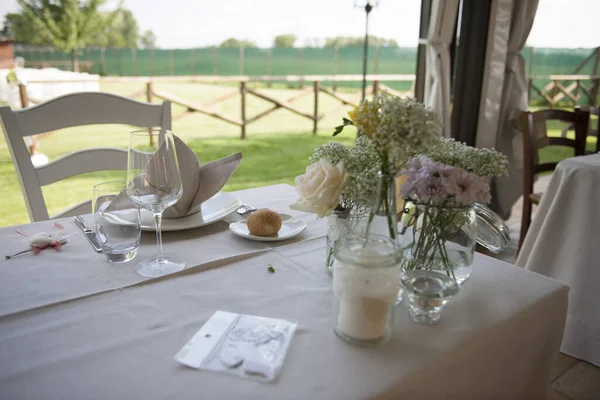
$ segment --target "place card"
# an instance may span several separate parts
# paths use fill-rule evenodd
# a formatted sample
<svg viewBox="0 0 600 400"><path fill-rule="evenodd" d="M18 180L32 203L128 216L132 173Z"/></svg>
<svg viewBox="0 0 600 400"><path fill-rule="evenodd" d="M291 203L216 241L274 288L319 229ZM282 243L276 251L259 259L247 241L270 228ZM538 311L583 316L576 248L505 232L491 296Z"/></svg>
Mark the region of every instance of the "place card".
<svg viewBox="0 0 600 400"><path fill-rule="evenodd" d="M296 323L283 320L221 311L217 311L175 356L175 360L191 368L222 372L269 382L276 378L282 366L297 325Z"/></svg>

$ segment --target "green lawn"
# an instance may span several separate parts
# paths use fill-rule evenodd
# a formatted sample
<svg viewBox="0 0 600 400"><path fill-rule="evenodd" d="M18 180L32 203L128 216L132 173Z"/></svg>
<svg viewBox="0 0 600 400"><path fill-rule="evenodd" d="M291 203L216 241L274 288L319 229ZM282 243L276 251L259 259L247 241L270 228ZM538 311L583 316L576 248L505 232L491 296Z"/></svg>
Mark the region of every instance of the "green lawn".
<svg viewBox="0 0 600 400"><path fill-rule="evenodd" d="M195 152L203 163L240 151L244 153L244 159L225 189L229 191L280 183L293 183L293 178L304 171L315 146L332 141L331 133L349 108L343 106L319 122L319 133L315 136L311 134L312 121L283 110L277 110L267 117L249 126L247 141L239 140L239 128L211 118L196 114L173 121L173 129ZM40 150L52 160L78 149L107 146L126 148L130 126L103 125L68 129L55 132L40 139ZM91 189L96 184L107 180L124 179L126 173L120 171L80 175L42 188L51 215L56 213L73 204L91 197ZM0 227L28 222L28 217L3 135L0 139L0 184L3 190L0 212ZM159 84L158 88L201 103L235 89L230 87L201 85ZM214 110L239 119L239 97L225 102ZM126 95L140 89L141 85L129 84L110 84L102 86L104 90ZM266 101L250 97L248 105L248 118L270 107ZM542 155L543 159L559 160L573 155L568 149L555 148L546 150ZM294 95L294 91L279 89L264 89L263 91L279 99L284 99ZM337 108L338 103L324 95L319 98L321 112ZM312 95L297 102L298 107L310 114L312 107ZM345 144L350 145L354 136L349 132L335 138ZM552 124L550 134L559 136L561 127ZM174 105L173 116L180 114L184 109ZM596 144L589 142L590 149Z"/></svg>

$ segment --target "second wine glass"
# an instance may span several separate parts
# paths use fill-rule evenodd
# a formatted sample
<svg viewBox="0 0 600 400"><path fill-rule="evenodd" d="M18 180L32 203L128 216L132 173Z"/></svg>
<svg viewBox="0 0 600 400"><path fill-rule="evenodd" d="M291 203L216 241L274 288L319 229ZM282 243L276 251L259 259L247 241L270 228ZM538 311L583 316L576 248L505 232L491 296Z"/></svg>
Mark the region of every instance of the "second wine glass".
<svg viewBox="0 0 600 400"><path fill-rule="evenodd" d="M177 202L182 196L182 184L176 151L174 135L171 131L163 130L142 130L131 132L130 137L128 160L127 185L126 190L129 197L134 203L152 213L155 224L158 249L158 255L142 261L135 270L139 275L147 277L156 277L179 271L185 268L185 262L174 256L165 256L162 252L161 219L163 211Z"/></svg>

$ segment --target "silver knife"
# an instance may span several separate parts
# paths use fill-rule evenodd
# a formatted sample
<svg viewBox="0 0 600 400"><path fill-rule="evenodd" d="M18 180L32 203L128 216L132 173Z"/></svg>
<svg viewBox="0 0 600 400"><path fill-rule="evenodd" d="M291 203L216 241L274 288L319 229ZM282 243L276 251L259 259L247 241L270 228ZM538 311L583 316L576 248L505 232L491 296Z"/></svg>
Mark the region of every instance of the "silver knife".
<svg viewBox="0 0 600 400"><path fill-rule="evenodd" d="M96 252L102 252L102 248L98 242L95 232L87 226L84 220L79 216L74 217L74 222L84 233L86 237Z"/></svg>

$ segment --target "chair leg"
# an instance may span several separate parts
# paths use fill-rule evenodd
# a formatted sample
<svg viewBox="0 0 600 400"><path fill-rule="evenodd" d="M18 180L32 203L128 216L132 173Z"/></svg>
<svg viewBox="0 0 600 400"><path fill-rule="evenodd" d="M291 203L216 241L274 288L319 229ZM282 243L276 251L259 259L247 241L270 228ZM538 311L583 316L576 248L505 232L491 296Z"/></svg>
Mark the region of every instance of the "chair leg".
<svg viewBox="0 0 600 400"><path fill-rule="evenodd" d="M531 222L532 203L528 196L524 196L523 201L523 206L521 226L519 242L518 251L519 253L528 230Z"/></svg>

